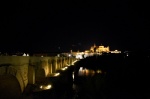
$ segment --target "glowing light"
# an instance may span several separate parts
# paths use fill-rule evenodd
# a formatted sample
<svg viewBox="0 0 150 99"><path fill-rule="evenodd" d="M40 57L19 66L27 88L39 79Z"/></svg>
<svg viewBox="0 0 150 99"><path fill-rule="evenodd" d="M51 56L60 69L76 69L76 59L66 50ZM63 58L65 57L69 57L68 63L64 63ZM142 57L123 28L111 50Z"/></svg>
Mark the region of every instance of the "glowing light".
<svg viewBox="0 0 150 99"><path fill-rule="evenodd" d="M59 76L60 74L61 73L58 73L54 74L54 76Z"/></svg>
<svg viewBox="0 0 150 99"><path fill-rule="evenodd" d="M83 59L82 54L77 54L76 57L76 59Z"/></svg>
<svg viewBox="0 0 150 99"><path fill-rule="evenodd" d="M61 68L61 70L65 70L69 67L63 67L65 68Z"/></svg>
<svg viewBox="0 0 150 99"><path fill-rule="evenodd" d="M82 71L83 69L83 67L80 67L79 71Z"/></svg>
<svg viewBox="0 0 150 99"><path fill-rule="evenodd" d="M48 84L50 85L42 85L41 84L40 89L47 90L52 88L52 85Z"/></svg>
<svg viewBox="0 0 150 99"><path fill-rule="evenodd" d="M67 69L69 67L63 67Z"/></svg>
<svg viewBox="0 0 150 99"><path fill-rule="evenodd" d="M51 88L51 85L49 85L44 88L49 89Z"/></svg>
<svg viewBox="0 0 150 99"><path fill-rule="evenodd" d="M73 65L79 60L74 60L76 61L72 62L72 66Z"/></svg>
<svg viewBox="0 0 150 99"><path fill-rule="evenodd" d="M43 87L41 84L40 88L42 89Z"/></svg>
<svg viewBox="0 0 150 99"><path fill-rule="evenodd" d="M97 70L97 73L102 73L102 71L101 70Z"/></svg>
<svg viewBox="0 0 150 99"><path fill-rule="evenodd" d="M25 52L23 55L24 56L26 56Z"/></svg>
<svg viewBox="0 0 150 99"><path fill-rule="evenodd" d="M64 68L60 69L63 70L67 70Z"/></svg>
<svg viewBox="0 0 150 99"><path fill-rule="evenodd" d="M74 71L72 74L73 82L74 80Z"/></svg>
<svg viewBox="0 0 150 99"><path fill-rule="evenodd" d="M93 76L95 73L95 71L94 70L90 70L85 68L83 70L83 67L80 67L78 74L81 76L91 76L89 75Z"/></svg>
<svg viewBox="0 0 150 99"><path fill-rule="evenodd" d="M67 64L65 65L69 66L71 65Z"/></svg>
<svg viewBox="0 0 150 99"><path fill-rule="evenodd" d="M113 51L109 51L112 53L121 53L121 51L115 50Z"/></svg>

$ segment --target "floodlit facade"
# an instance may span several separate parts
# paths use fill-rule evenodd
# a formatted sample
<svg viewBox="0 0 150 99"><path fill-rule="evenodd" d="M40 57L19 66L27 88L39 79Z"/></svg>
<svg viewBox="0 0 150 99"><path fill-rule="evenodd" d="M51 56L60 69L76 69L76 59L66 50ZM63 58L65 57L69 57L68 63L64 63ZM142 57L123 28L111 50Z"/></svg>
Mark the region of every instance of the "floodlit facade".
<svg viewBox="0 0 150 99"><path fill-rule="evenodd" d="M101 45L102 46L96 46L94 43L94 47L93 45L90 49L90 51L94 53L94 52L98 53L107 52L111 51L109 49L109 46L105 47Z"/></svg>
<svg viewBox="0 0 150 99"><path fill-rule="evenodd" d="M120 53L122 52L117 50L111 51L110 50L109 46L106 47L102 45L98 46L97 47L94 43L93 47L92 45L89 50L85 50L84 52L78 52L80 51L74 52L71 50L70 53L65 53L64 56L71 57L75 57L77 59L82 59L90 56L97 55L102 55L104 53L113 53L118 54L116 53Z"/></svg>
<svg viewBox="0 0 150 99"><path fill-rule="evenodd" d="M110 51L110 53L121 53L121 51L115 50L114 51Z"/></svg>

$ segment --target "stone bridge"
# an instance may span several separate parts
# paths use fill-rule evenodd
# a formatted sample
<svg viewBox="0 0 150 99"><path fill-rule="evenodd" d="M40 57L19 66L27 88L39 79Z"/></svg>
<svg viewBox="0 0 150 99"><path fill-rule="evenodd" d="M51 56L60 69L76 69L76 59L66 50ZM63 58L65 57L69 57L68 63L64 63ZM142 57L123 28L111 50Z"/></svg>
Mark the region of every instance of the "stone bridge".
<svg viewBox="0 0 150 99"><path fill-rule="evenodd" d="M66 66L72 65L75 60L76 60L75 58L67 57L40 57L22 56L0 56L0 87L1 89L7 87L3 85L10 84L12 84L13 82L13 80L9 80L12 79L14 79L14 81L15 82L19 84L21 92L23 92L27 85L28 84L36 84L34 83L39 82L44 78L50 75L51 74L56 72L56 70L58 70ZM3 82L4 80L2 79L7 79L7 82Z"/></svg>

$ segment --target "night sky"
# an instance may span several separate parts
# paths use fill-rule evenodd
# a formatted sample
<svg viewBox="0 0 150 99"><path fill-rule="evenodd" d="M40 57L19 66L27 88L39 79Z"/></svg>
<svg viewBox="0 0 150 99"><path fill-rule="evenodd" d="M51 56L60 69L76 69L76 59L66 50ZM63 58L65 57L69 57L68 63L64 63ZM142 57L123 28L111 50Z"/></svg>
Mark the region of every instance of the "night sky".
<svg viewBox="0 0 150 99"><path fill-rule="evenodd" d="M116 50L114 49L123 50L132 50L144 48L145 49L150 49L150 36L148 35L150 31L149 3L148 2L133 0L114 0L110 1L106 0L102 0L96 1L92 0L90 1L86 0L84 1L80 0L68 1L63 0L59 1L53 0L46 1L42 0L41 1L35 0L36 1L30 0L20 0L7 2L2 3L1 10L0 27L1 25L0 34L1 32L0 39L0 51L24 51L29 52L33 51L50 52L59 51L64 52L68 52L72 49L74 51L83 51L90 48L90 46L94 44L99 45L110 46L110 50Z"/></svg>

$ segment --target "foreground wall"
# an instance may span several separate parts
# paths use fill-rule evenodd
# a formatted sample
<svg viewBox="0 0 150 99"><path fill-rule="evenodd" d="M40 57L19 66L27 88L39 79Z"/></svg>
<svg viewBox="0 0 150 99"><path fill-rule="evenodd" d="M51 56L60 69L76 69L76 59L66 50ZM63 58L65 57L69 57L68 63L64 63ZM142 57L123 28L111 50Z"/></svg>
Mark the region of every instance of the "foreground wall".
<svg viewBox="0 0 150 99"><path fill-rule="evenodd" d="M38 57L20 56L0 56L0 75L8 75L8 74L12 75L17 78L18 81L20 85L20 86L22 93L25 88L26 88L27 84L34 84L34 83L42 81L45 77L51 74L56 72L56 70L57 70L68 65L71 65L74 60L75 62L75 58L65 57Z"/></svg>

